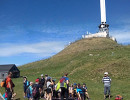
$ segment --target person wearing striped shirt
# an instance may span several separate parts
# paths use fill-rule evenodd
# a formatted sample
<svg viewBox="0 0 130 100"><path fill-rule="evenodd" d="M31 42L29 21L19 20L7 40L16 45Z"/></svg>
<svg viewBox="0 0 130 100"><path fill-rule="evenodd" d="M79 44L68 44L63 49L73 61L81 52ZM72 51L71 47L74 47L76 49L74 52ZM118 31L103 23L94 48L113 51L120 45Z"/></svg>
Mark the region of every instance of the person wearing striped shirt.
<svg viewBox="0 0 130 100"><path fill-rule="evenodd" d="M104 85L104 99L106 99L107 92L108 92L109 98L110 100L110 92L111 82L111 78L108 76L108 72L106 72L105 71L104 76L102 80L102 81Z"/></svg>

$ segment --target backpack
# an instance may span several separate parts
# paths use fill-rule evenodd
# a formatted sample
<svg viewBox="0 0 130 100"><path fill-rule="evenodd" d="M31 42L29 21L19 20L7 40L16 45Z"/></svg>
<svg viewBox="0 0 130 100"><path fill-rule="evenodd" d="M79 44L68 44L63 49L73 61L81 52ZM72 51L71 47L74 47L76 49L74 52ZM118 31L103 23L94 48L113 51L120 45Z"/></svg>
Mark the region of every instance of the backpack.
<svg viewBox="0 0 130 100"><path fill-rule="evenodd" d="M6 87L6 79L7 81L6 77L1 83L1 87Z"/></svg>
<svg viewBox="0 0 130 100"><path fill-rule="evenodd" d="M45 79L44 78L40 80L40 84L44 86L45 82Z"/></svg>
<svg viewBox="0 0 130 100"><path fill-rule="evenodd" d="M63 76L60 80L60 87L64 87L65 79Z"/></svg>
<svg viewBox="0 0 130 100"><path fill-rule="evenodd" d="M119 95L117 95L115 99L116 100L123 100L123 97Z"/></svg>
<svg viewBox="0 0 130 100"><path fill-rule="evenodd" d="M33 88L32 93L33 97L36 97L38 93L37 89L37 85L35 84Z"/></svg>
<svg viewBox="0 0 130 100"><path fill-rule="evenodd" d="M29 87L30 83L29 81L26 81L26 86Z"/></svg>

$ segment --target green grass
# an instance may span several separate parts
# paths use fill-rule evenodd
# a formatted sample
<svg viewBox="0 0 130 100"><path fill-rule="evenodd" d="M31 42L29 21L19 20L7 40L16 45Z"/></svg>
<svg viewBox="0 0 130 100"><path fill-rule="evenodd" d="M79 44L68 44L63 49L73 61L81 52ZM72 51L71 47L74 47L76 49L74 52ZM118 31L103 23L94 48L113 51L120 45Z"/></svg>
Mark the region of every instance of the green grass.
<svg viewBox="0 0 130 100"><path fill-rule="evenodd" d="M19 68L22 76L27 76L30 81L33 81L43 73L44 75L47 74L51 76L58 81L63 74L63 73L67 72L69 73L70 83L81 83L81 84L85 82L87 85L89 94L92 100L102 100L103 98L103 85L101 79L102 81L103 73L108 70L110 76L112 79L112 84L111 88L112 100L114 100L115 96L119 94L123 96L125 100L129 100L127 99L130 98L129 92L130 94L130 88L129 90L130 84L130 46L122 46L111 40L106 38L95 38L91 39L83 39L75 42L70 45L56 55L48 59L35 62L24 65ZM22 82L23 82L22 78L17 78L19 79L13 79L14 83L16 84L15 91L17 93L17 97L20 97L22 100L23 94L23 86ZM89 55L92 54L92 56Z"/></svg>

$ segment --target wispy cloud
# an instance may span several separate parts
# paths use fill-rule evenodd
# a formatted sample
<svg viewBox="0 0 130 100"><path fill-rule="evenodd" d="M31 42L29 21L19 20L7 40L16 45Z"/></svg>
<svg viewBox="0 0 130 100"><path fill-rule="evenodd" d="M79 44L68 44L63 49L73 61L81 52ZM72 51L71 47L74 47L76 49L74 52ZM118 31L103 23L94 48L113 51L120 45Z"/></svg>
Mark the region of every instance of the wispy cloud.
<svg viewBox="0 0 130 100"><path fill-rule="evenodd" d="M112 36L114 36L117 40L118 43L127 44L129 43L130 45L130 31L119 30L115 30L111 32Z"/></svg>
<svg viewBox="0 0 130 100"><path fill-rule="evenodd" d="M32 44L1 44L0 47L0 57L4 56L3 57L18 55L20 54L29 53L34 54L38 56L42 56L45 57L50 56L54 53L58 53L60 51L64 48L64 42L63 42L57 41L59 42L43 42Z"/></svg>
<svg viewBox="0 0 130 100"><path fill-rule="evenodd" d="M119 23L120 25L121 26L115 29L113 28L110 32L110 34L116 38L118 42L119 43L126 44L130 44L130 19L125 19L127 20L121 20Z"/></svg>

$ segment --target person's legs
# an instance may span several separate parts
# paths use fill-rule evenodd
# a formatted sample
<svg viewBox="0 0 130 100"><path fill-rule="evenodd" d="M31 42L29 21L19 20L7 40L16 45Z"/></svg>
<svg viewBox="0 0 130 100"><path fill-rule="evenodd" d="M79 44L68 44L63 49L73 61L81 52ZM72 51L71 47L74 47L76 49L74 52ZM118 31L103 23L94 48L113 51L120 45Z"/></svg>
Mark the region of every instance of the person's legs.
<svg viewBox="0 0 130 100"><path fill-rule="evenodd" d="M83 99L86 100L86 94L85 93L87 92L83 93Z"/></svg>
<svg viewBox="0 0 130 100"><path fill-rule="evenodd" d="M40 93L37 93L35 97L33 97L33 100L39 100L40 98Z"/></svg>
<svg viewBox="0 0 130 100"><path fill-rule="evenodd" d="M7 100L11 100L12 96L12 93L10 91L7 96Z"/></svg>
<svg viewBox="0 0 130 100"><path fill-rule="evenodd" d="M38 97L33 97L33 100L38 100Z"/></svg>
<svg viewBox="0 0 130 100"><path fill-rule="evenodd" d="M47 98L47 89L45 89L44 92L44 97Z"/></svg>
<svg viewBox="0 0 130 100"><path fill-rule="evenodd" d="M107 89L106 85L105 87L104 85L104 99L106 99Z"/></svg>
<svg viewBox="0 0 130 100"><path fill-rule="evenodd" d="M24 87L24 97L26 97L26 87Z"/></svg>
<svg viewBox="0 0 130 100"><path fill-rule="evenodd" d="M87 96L87 98L90 98L88 92L85 92Z"/></svg>
<svg viewBox="0 0 130 100"><path fill-rule="evenodd" d="M80 94L81 98L81 100L85 100L84 95L85 94Z"/></svg>
<svg viewBox="0 0 130 100"><path fill-rule="evenodd" d="M7 100L11 100L12 96L12 91L11 93L10 88L6 88L7 94Z"/></svg>
<svg viewBox="0 0 130 100"><path fill-rule="evenodd" d="M58 95L58 91L55 91L56 98L60 97Z"/></svg>
<svg viewBox="0 0 130 100"><path fill-rule="evenodd" d="M68 100L69 93L67 88L66 90L65 88L65 94L66 100Z"/></svg>
<svg viewBox="0 0 130 100"><path fill-rule="evenodd" d="M37 100L40 100L40 93L38 93L38 95Z"/></svg>
<svg viewBox="0 0 130 100"><path fill-rule="evenodd" d="M49 93L45 94L47 95L47 100L49 100Z"/></svg>
<svg viewBox="0 0 130 100"><path fill-rule="evenodd" d="M109 98L110 100L110 85L108 88L108 92Z"/></svg>
<svg viewBox="0 0 130 100"><path fill-rule="evenodd" d="M49 93L49 100L52 100L52 93Z"/></svg>
<svg viewBox="0 0 130 100"><path fill-rule="evenodd" d="M61 87L61 100L64 100L65 90L65 88L63 87Z"/></svg>
<svg viewBox="0 0 130 100"><path fill-rule="evenodd" d="M77 93L78 97L78 100L81 100L81 96L80 93Z"/></svg>

